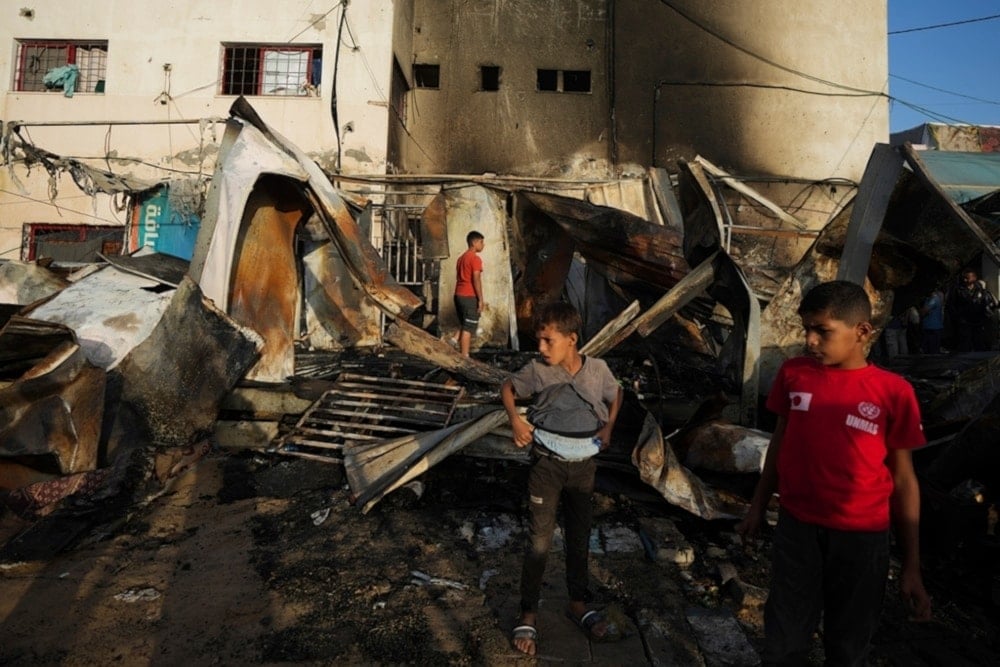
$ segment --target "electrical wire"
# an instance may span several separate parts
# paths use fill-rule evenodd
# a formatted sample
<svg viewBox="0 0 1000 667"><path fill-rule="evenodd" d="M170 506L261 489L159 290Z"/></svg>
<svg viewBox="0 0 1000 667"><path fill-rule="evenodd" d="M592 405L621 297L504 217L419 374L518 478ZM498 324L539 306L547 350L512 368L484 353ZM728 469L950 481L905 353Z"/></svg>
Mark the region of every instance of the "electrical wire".
<svg viewBox="0 0 1000 667"><path fill-rule="evenodd" d="M0 188L0 192L24 199L36 203L51 205L74 214L91 218L116 225L124 225L124 221L109 219L90 213L79 211L55 204L54 202L35 198L16 192Z"/></svg>
<svg viewBox="0 0 1000 667"><path fill-rule="evenodd" d="M905 82L932 90L967 99L977 102L993 105L1000 106L1000 101L984 99L955 92L922 83L902 76L890 74L890 78L898 79Z"/></svg>
<svg viewBox="0 0 1000 667"><path fill-rule="evenodd" d="M660 0L661 3L669 8L686 20L713 37L749 56L783 71L818 83L864 95L877 96L883 96L891 103L899 103L930 118L944 122L964 124L972 124L957 118L934 112L929 109L882 92L863 89L845 85L806 73L784 65L759 54L737 43L681 10L668 0ZM977 19L933 26L927 26L925 29L989 20L1000 17L996 15ZM813 92L789 87L790 90L806 93Z"/></svg>
<svg viewBox="0 0 1000 667"><path fill-rule="evenodd" d="M662 4L668 7L683 18L703 31L735 49L753 58L786 72L814 82L833 87L858 93L863 93L871 95L882 95L882 93L842 84L818 77L782 64L753 51L739 44L711 28L678 8L669 0L660 0Z"/></svg>
<svg viewBox="0 0 1000 667"><path fill-rule="evenodd" d="M302 30L286 41L286 43L291 43L307 31L315 26L319 22L326 18L330 14L338 8L345 4L343 1L337 3L326 12L320 16L314 19L304 28Z"/></svg>
<svg viewBox="0 0 1000 667"><path fill-rule="evenodd" d="M1000 14L971 19L938 24L921 27L890 31L887 34L891 36L896 35L942 28L993 20L1000 18Z"/></svg>

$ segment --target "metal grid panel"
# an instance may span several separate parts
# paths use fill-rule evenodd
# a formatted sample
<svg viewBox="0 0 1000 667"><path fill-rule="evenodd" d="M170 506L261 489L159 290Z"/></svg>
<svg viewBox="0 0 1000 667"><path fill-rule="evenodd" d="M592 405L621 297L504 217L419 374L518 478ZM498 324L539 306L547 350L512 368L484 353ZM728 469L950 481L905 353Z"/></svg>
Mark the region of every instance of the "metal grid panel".
<svg viewBox="0 0 1000 667"><path fill-rule="evenodd" d="M462 387L404 379L384 378L345 373L303 415L276 448L277 452L304 457L340 461L343 445L351 443L366 443L392 439L417 432L437 430L448 425L463 391Z"/></svg>

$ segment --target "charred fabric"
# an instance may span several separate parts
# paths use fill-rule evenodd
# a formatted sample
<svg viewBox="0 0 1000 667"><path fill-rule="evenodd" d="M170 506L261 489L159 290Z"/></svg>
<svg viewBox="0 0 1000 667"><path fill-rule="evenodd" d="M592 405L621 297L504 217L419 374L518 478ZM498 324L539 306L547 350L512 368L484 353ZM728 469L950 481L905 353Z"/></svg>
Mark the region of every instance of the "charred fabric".
<svg viewBox="0 0 1000 667"><path fill-rule="evenodd" d="M600 455L600 466L626 473L673 505L706 520L740 517L767 447L769 422L758 406L779 363L801 349L796 299L817 282L840 277L862 282L875 304L875 326L884 326L899 305L982 257L1000 261L995 201L1000 179L972 198L959 199L912 148L877 147L857 195L815 237L802 259L776 279L741 264L727 233L732 205L743 197L780 211L747 188L726 189L726 174L704 159L681 162L673 177L658 169L632 182L643 204L626 210L588 202L586 189L541 182L529 188L486 177L455 181L411 181L412 191L376 203L340 187L349 179L328 176L305 153L266 125L242 98L232 108L190 258L144 250L71 269L43 262L0 264L0 487L7 508L26 518L117 503L125 508L157 491L212 448L246 449L343 466L357 507L364 512L450 455L523 462L525 454L514 448L498 395L499 383L532 355L531 315L540 303L567 298L584 315L583 353L607 359L627 393L611 449ZM917 455L931 505L975 513L968 537L991 535L999 481L1000 361L994 354L897 358L895 367L917 386L931 445ZM472 228L487 236L486 302L475 355L464 359L446 340L455 328L450 268ZM85 191L126 192L141 199L140 185L43 150L11 135L7 147L54 173L67 170ZM393 230L381 253L369 242L375 222ZM777 225L796 222L782 210Z"/></svg>

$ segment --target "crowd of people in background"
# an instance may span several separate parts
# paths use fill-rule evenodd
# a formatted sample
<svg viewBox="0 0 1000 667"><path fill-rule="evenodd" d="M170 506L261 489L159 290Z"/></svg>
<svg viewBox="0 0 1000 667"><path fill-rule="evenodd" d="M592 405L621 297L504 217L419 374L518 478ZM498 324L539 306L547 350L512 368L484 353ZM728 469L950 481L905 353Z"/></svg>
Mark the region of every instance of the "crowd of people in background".
<svg viewBox="0 0 1000 667"><path fill-rule="evenodd" d="M965 268L954 282L932 290L921 303L908 305L898 309L883 331L878 352L888 358L912 354L940 354L946 352L962 353L997 349L999 339L998 301L974 268Z"/></svg>

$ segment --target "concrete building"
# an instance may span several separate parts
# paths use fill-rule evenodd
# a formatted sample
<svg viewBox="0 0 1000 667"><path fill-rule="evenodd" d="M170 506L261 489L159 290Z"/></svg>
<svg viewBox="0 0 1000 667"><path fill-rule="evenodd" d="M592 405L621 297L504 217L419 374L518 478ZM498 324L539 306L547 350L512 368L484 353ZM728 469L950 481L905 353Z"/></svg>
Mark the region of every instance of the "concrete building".
<svg viewBox="0 0 1000 667"><path fill-rule="evenodd" d="M150 180L211 175L222 127L208 119L224 119L237 95L245 95L265 120L313 156L325 169L359 173L385 173L393 4L388 0L350 3L345 12L338 4L305 0L277 4L263 0L229 2L85 0L69 3L56 0L0 1L0 44L9 57L0 59L0 112L6 134L14 121L22 121L21 136L41 148L61 156L92 158L91 165ZM67 239L75 225L122 226L129 216L120 199L83 194L64 174L55 185L57 192L51 203L49 175L39 164L29 167L7 154L0 172L0 258L20 258L23 245L42 239L46 230ZM70 64L79 68L74 92L69 97L60 86L48 91L42 82L47 71Z"/></svg>
<svg viewBox="0 0 1000 667"><path fill-rule="evenodd" d="M502 1L409 0L326 3L304 0L276 5L258 0L205 4L185 0L169 3L82 0L69 5L55 0L0 1L0 42L8 46L10 59L0 60L1 112L5 122L24 121L21 136L57 155L97 158L96 164L147 177L209 174L219 139L215 123L196 121L223 117L236 95L245 94L267 123L312 154L326 170L348 174L495 174L543 178L606 179L643 177L651 165L675 171L677 160L701 155L746 180L782 207L794 209L806 228L816 229L831 219L860 178L873 143L888 138L886 2L851 0L835 5L809 0L790 6L779 0L709 4L688 0L509 0ZM25 223L122 225L127 218L118 200L84 195L64 179L51 206L47 172L10 161L0 173L0 258L19 257L28 239ZM74 95L44 90L43 78L54 68L69 64L79 68ZM774 219L734 200L733 214L743 226L768 226ZM793 261L810 238L788 244L783 262Z"/></svg>

